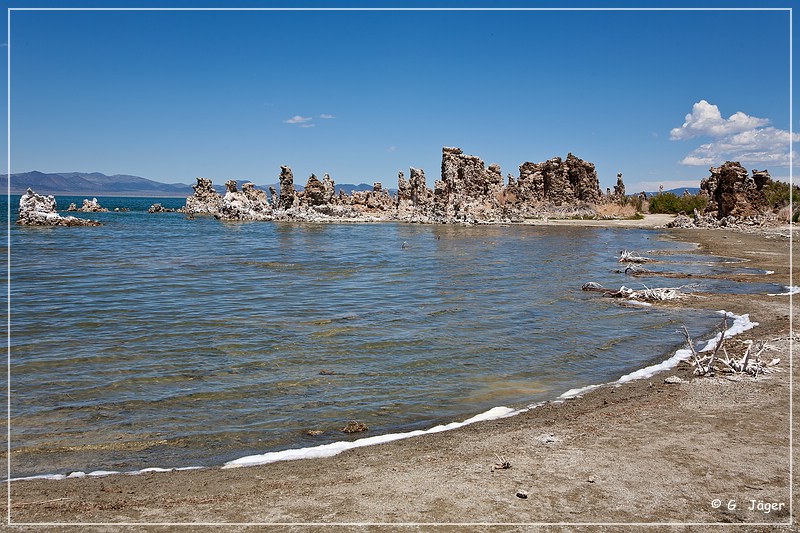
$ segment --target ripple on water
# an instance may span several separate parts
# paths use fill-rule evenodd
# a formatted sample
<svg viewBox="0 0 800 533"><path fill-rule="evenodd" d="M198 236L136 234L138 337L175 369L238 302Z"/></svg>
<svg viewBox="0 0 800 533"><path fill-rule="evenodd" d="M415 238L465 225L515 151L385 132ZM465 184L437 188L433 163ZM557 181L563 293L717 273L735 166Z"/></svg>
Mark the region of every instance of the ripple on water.
<svg viewBox="0 0 800 533"><path fill-rule="evenodd" d="M213 465L245 455L353 438L339 431L351 418L367 423L372 434L421 429L465 418L498 405L524 405L557 396L566 390L612 379L658 360L683 339L676 330L685 322L696 337L715 328L719 316L703 312L626 308L579 291L583 282L593 280L612 287L630 283L624 275L612 272L619 249L652 249L652 231L601 231L595 228L469 227L380 224L370 225L224 224L204 219L188 220L177 214L149 215L142 211L107 215L107 226L40 232L12 227L12 442L15 476L77 470ZM683 245L663 241L665 251L686 251ZM736 284L713 279L714 288L730 290ZM713 267L684 262L702 273ZM305 434L310 428L324 433L314 437Z"/></svg>

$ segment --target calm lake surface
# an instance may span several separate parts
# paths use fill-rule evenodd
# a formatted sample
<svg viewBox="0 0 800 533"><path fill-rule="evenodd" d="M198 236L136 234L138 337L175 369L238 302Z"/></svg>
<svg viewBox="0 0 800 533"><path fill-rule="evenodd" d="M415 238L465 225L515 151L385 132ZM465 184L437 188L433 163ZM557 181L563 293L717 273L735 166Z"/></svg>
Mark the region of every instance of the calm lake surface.
<svg viewBox="0 0 800 533"><path fill-rule="evenodd" d="M145 210L155 201L178 208L184 199L99 198L104 207L129 207L132 211L77 215L102 220L104 227L16 227L17 197L11 197L11 422L12 476L99 470L134 470L151 467L214 466L241 456L415 429L464 419L498 405L519 407L554 398L568 389L612 380L641 367L663 360L683 343L679 328L685 323L695 338L707 335L720 321L719 315L706 311L627 307L579 289L591 280L610 287L677 286L685 280L650 278L634 279L615 272L619 250L677 252L659 257L661 270L708 273L737 266L691 252L693 247L671 241L655 231L523 226L461 226L394 224L225 223L209 218L187 219L179 213L149 214ZM775 291L782 287L700 279L698 290ZM339 431L350 419L366 423L370 432L349 436ZM60 209L81 199L58 197ZM308 429L325 431L319 436L307 436Z"/></svg>

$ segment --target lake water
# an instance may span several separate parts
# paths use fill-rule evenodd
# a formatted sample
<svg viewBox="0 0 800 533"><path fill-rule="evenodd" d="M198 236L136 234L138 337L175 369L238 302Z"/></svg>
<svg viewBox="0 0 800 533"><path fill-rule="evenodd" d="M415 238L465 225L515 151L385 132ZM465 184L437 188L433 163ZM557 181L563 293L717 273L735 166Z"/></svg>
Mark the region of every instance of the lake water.
<svg viewBox="0 0 800 533"><path fill-rule="evenodd" d="M12 476L99 470L136 470L150 467L217 466L242 456L428 427L464 419L498 405L519 407L554 398L568 389L614 380L631 371L664 359L683 343L679 328L685 324L696 338L707 336L721 318L709 311L632 307L580 290L583 283L593 280L609 287L677 286L684 280L650 278L634 279L615 272L619 250L670 251L660 269L708 273L738 266L695 254L689 245L672 242L656 231L524 226L457 226L394 224L227 223L200 217L190 220L178 213L148 214L145 209L156 201L177 208L183 199L99 198L104 207L130 207L129 212L78 215L103 221L104 227L21 227L14 225L18 197L11 197L11 424ZM698 290L781 292L782 286L698 279ZM364 422L370 431L355 436L340 432L350 419ZM58 198L61 209L82 198Z"/></svg>

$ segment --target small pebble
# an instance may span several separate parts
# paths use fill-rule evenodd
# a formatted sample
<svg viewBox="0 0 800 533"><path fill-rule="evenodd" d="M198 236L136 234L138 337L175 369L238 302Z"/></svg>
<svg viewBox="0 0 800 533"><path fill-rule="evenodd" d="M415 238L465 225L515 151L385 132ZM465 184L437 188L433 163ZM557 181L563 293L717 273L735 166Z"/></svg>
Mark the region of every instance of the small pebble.
<svg viewBox="0 0 800 533"><path fill-rule="evenodd" d="M521 491L523 490L519 491L516 494L517 497L523 499L527 499L528 497L528 493L525 491Z"/></svg>
<svg viewBox="0 0 800 533"><path fill-rule="evenodd" d="M676 376L671 376L664 379L664 383L669 384L680 384L684 382L680 377Z"/></svg>

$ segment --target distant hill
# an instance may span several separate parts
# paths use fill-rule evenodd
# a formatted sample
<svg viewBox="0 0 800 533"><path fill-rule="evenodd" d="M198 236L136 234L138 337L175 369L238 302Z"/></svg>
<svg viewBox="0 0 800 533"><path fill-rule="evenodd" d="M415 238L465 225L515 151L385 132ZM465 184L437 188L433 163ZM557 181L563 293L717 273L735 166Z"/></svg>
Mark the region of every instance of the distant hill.
<svg viewBox="0 0 800 533"><path fill-rule="evenodd" d="M353 191L369 191L373 190L373 186L362 183L357 185L351 184L335 184L335 188L337 195L340 190L344 190L345 194L352 194Z"/></svg>
<svg viewBox="0 0 800 533"><path fill-rule="evenodd" d="M691 194L697 194L701 191L699 187L678 187L680 188L675 188L663 191L663 193L672 193L679 196L683 195L684 191L688 191L690 195ZM648 197L659 194L658 191L648 191L646 193Z"/></svg>
<svg viewBox="0 0 800 533"><path fill-rule="evenodd" d="M115 175L109 176L98 172L88 173L71 172L61 173L44 173L37 171L11 174L11 194L23 194L29 187L39 194L68 195L124 196L185 197L191 195L193 191L190 185L177 183L167 184L136 176L126 175ZM0 190L5 190L7 186L7 176L0 176Z"/></svg>
<svg viewBox="0 0 800 533"><path fill-rule="evenodd" d="M180 183L167 184L132 175L107 175L97 172L88 173L72 172L46 173L32 171L11 175L11 194L22 194L29 188L40 194L87 196L120 196L185 197L190 196L193 192L191 185ZM350 195L354 191L372 190L373 186L362 183L357 185L351 184L335 184L336 194L341 190ZM0 191L6 190L8 179L3 174L0 178ZM270 186L280 191L280 184L259 185L255 187L268 191ZM224 183L215 183L214 187L221 194L225 193ZM295 183L295 190L303 191L303 185ZM238 180L239 187L250 180ZM395 192L390 188L390 193Z"/></svg>

